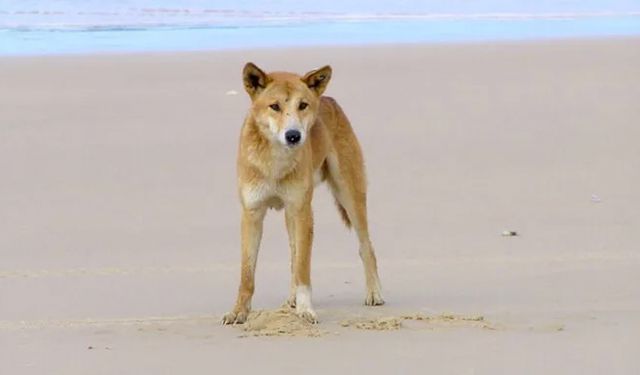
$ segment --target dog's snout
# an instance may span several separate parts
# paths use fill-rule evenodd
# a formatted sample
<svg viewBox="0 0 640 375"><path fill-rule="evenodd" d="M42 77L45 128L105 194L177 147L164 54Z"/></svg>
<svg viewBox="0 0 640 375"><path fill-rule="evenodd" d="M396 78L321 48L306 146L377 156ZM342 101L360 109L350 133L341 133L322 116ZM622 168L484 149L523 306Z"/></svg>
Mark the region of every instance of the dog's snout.
<svg viewBox="0 0 640 375"><path fill-rule="evenodd" d="M291 145L295 145L299 143L301 139L301 132L297 130L294 129L290 129L285 132L285 138L287 142L287 144Z"/></svg>

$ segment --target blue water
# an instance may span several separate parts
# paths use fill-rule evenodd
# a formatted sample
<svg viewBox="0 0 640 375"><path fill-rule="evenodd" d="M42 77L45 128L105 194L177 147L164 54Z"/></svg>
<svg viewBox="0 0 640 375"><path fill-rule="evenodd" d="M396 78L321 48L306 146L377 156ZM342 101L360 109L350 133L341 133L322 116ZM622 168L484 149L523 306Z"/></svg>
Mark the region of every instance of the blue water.
<svg viewBox="0 0 640 375"><path fill-rule="evenodd" d="M620 36L640 35L640 1L557 1L441 0L378 2L364 0L284 1L230 0L214 1L192 0L84 0L32 0L14 1L0 0L0 55L33 55L85 53L164 51L188 51L266 47L332 45L511 40Z"/></svg>

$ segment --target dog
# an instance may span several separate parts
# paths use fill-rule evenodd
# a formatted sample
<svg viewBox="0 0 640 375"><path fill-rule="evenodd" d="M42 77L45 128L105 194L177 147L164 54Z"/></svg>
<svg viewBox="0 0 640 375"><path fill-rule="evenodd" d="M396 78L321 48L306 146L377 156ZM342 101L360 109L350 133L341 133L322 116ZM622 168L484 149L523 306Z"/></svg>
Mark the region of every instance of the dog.
<svg viewBox="0 0 640 375"><path fill-rule="evenodd" d="M257 257L263 230L263 220L268 208L283 209L289 238L291 275L290 295L286 303L295 310L297 315L312 323L317 323L317 315L312 306L310 272L311 251L313 235L313 217L311 204L315 185L326 181L335 199L339 213L347 227L353 226L359 240L359 253L364 266L366 281L365 305L384 305L377 268L377 261L369 235L367 216L365 168L360 145L344 112L334 99L323 95L332 75L331 66L325 66L301 76L285 72L265 73L253 63L247 63L243 70L243 83L252 103L241 130L237 166L238 188L242 207L241 230L241 278L236 302L232 311L224 315L222 324L240 324L246 322L250 309L255 283L254 279Z"/></svg>

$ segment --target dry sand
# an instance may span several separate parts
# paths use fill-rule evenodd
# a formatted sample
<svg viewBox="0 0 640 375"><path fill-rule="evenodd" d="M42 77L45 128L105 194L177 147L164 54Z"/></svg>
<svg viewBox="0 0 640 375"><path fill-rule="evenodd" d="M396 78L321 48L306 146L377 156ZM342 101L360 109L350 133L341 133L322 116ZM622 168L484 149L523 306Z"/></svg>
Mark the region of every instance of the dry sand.
<svg viewBox="0 0 640 375"><path fill-rule="evenodd" d="M0 59L0 374L128 374L295 373L572 374L640 374L640 104L640 39L246 51L206 53ZM261 310L247 327L220 327L219 318L233 304L238 278L239 209L235 189L235 154L239 128L249 101L241 88L240 69L248 59L266 68L305 71L330 62L336 73L327 93L343 103L364 148L369 173L371 232L377 249L387 306L376 308L363 307L364 285L355 236L343 229L326 188L318 189L315 199L316 236L313 265L314 299L321 323L316 327L302 324L280 306L288 294L288 251L282 216L269 215L259 261L254 309ZM516 231L519 236L502 236L503 231Z"/></svg>

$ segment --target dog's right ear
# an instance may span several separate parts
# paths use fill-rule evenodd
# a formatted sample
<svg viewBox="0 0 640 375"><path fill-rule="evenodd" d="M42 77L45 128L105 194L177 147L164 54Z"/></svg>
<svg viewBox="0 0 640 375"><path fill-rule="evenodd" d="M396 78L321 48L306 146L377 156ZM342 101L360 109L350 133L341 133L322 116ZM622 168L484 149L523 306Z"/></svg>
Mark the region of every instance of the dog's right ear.
<svg viewBox="0 0 640 375"><path fill-rule="evenodd" d="M266 73L265 73L259 68L255 64L248 62L245 66L243 70L243 80L245 89L249 95L252 99L261 91L265 88L269 82L269 79Z"/></svg>

